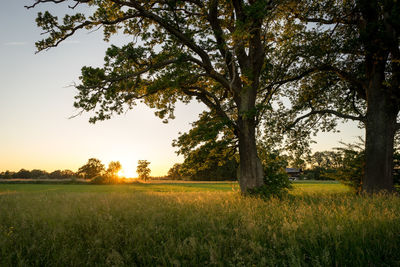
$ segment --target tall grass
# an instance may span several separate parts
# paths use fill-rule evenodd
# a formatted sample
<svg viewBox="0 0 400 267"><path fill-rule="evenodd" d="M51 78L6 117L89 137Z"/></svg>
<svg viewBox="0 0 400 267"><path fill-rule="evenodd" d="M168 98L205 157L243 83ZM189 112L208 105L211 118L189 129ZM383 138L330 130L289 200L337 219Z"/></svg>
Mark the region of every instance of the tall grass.
<svg viewBox="0 0 400 267"><path fill-rule="evenodd" d="M273 199L268 201L252 198L243 198L234 192L113 192L106 194L99 192L64 192L50 191L31 193L11 192L0 194L0 266L85 266L164 265L189 266L218 265L251 266L400 266L400 201L399 197L380 195L367 197L353 196L346 192L320 193L316 191L309 193L302 189L281 200Z"/></svg>

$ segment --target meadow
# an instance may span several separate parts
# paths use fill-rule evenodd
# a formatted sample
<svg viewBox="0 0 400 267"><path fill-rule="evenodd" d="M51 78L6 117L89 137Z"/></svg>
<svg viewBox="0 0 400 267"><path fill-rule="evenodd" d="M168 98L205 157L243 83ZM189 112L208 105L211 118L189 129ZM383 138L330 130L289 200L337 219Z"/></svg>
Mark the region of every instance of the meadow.
<svg viewBox="0 0 400 267"><path fill-rule="evenodd" d="M287 196L282 199L265 200L240 196L236 183L151 183L124 185L4 184L0 184L0 266L164 266L202 266L206 265L229 266L400 266L400 197L386 195L354 196L345 186L335 183L294 183L293 188Z"/></svg>

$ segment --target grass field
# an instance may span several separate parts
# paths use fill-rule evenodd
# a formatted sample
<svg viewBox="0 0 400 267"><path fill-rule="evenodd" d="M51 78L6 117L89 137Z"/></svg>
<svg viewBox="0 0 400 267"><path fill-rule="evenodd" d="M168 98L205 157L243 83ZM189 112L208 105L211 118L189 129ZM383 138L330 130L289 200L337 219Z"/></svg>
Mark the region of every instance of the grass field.
<svg viewBox="0 0 400 267"><path fill-rule="evenodd" d="M253 198L244 198L239 195L236 183L155 183L123 185L0 184L0 266L130 266L134 265L201 266L207 265L234 266L400 266L400 198L393 196L354 196L342 185L335 183L295 183L289 195L283 199L262 200Z"/></svg>

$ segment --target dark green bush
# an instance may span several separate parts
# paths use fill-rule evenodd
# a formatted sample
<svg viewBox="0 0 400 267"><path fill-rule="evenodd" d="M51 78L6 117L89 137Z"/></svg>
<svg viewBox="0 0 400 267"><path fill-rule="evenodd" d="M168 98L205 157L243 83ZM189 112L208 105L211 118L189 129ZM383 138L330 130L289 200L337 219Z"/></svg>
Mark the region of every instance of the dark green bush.
<svg viewBox="0 0 400 267"><path fill-rule="evenodd" d="M350 147L343 150L343 164L337 170L333 175L332 179L333 178L341 182L346 185L350 186L356 193L360 193L362 188L362 180L364 175L365 155L364 150L355 150Z"/></svg>
<svg viewBox="0 0 400 267"><path fill-rule="evenodd" d="M259 196L263 198L277 197L280 198L287 194L288 190L291 186L289 179L289 177L286 172L285 169L287 165L287 161L277 152L271 152L267 153L263 153L261 161L263 166L264 172L264 181L265 185L256 189L250 191L251 194Z"/></svg>
<svg viewBox="0 0 400 267"><path fill-rule="evenodd" d="M315 167L305 170L300 176L301 179L312 180L334 180L332 177L332 173L333 175L336 171L335 169L331 168L326 168L318 166L315 166Z"/></svg>

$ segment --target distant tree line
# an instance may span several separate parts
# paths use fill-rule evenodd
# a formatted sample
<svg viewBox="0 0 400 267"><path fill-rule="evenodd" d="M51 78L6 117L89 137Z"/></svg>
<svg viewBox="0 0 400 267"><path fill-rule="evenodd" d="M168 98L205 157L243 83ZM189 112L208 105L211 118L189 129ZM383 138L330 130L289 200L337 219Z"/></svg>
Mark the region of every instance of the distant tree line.
<svg viewBox="0 0 400 267"><path fill-rule="evenodd" d="M122 164L118 161L111 161L108 165L108 169L99 159L91 158L75 172L68 170L58 170L51 172L37 169L31 170L22 169L17 172L10 171L0 172L0 179L70 179L83 179L95 184L108 184L125 183L125 177L121 177L119 173L122 169ZM139 160L138 162L137 171L139 179L146 180L150 178L151 169L149 168L150 162L146 160Z"/></svg>
<svg viewBox="0 0 400 267"><path fill-rule="evenodd" d="M22 169L17 172L9 171L8 170L0 173L0 179L65 179L78 178L79 174L74 172L70 170L56 170L52 172L48 172L44 170L35 169L31 170Z"/></svg>
<svg viewBox="0 0 400 267"><path fill-rule="evenodd" d="M0 172L0 179L75 179L79 178L80 179L91 180L99 176L106 175L116 177L119 170L121 170L121 165L118 161L114 162L115 161L110 162L107 170L99 159L94 158L90 158L86 164L79 168L76 172L69 170L56 170L52 172L48 172L44 170L35 169L31 170L22 169L17 172L10 171Z"/></svg>

